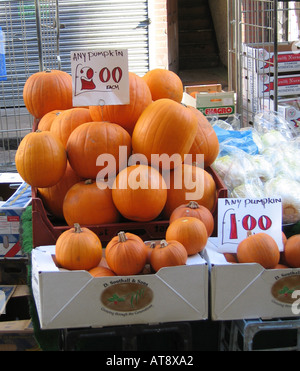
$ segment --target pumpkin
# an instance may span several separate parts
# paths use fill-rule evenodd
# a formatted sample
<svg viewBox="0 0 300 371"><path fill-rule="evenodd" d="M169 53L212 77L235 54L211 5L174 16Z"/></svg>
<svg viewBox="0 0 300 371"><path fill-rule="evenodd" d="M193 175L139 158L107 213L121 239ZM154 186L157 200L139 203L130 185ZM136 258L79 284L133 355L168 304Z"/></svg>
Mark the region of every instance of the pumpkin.
<svg viewBox="0 0 300 371"><path fill-rule="evenodd" d="M66 193L63 203L63 211L64 217L68 225L73 225L74 223L78 223L82 225L105 224L118 222L119 218L119 214L113 202L111 189L101 182L97 182L92 180L86 180L74 184Z"/></svg>
<svg viewBox="0 0 300 371"><path fill-rule="evenodd" d="M39 120L38 125L38 129L41 131L50 131L51 126L53 122L63 111L61 110L54 110L47 113Z"/></svg>
<svg viewBox="0 0 300 371"><path fill-rule="evenodd" d="M151 221L158 217L165 205L167 197L167 191L165 182L158 170L146 165L132 165L122 170L117 176L112 187L112 195L113 201L116 207L123 216L129 220L146 222Z"/></svg>
<svg viewBox="0 0 300 371"><path fill-rule="evenodd" d="M189 152L192 156L192 162L202 163L202 161L197 161L199 158L199 154L203 155L204 168L206 168L212 164L218 156L219 152L219 141L216 133L212 126L202 112L197 109L193 107L189 107L198 119L198 123L196 135L193 143L191 147Z"/></svg>
<svg viewBox="0 0 300 371"><path fill-rule="evenodd" d="M237 258L239 263L257 263L261 265L266 269L272 269L279 263L280 255L279 249L277 244L275 240L269 235L263 232L248 236L240 242L237 248Z"/></svg>
<svg viewBox="0 0 300 371"><path fill-rule="evenodd" d="M110 269L102 266L98 266L89 270L89 273L94 277L114 276L116 276L116 274Z"/></svg>
<svg viewBox="0 0 300 371"><path fill-rule="evenodd" d="M290 236L287 240L284 246L284 261L291 267L295 268L299 268L300 266L300 234L297 234Z"/></svg>
<svg viewBox="0 0 300 371"><path fill-rule="evenodd" d="M77 107L66 110L56 117L52 123L50 130L57 138L61 140L62 144L66 147L67 141L72 131L80 125L84 123L92 121L89 109L87 108Z"/></svg>
<svg viewBox="0 0 300 371"><path fill-rule="evenodd" d="M70 187L82 180L74 171L68 163L63 177L56 184L50 187L38 188L38 192L41 199L45 207L51 214L59 219L64 219L63 210L63 204L64 198L66 194Z"/></svg>
<svg viewBox="0 0 300 371"><path fill-rule="evenodd" d="M23 99L26 107L30 114L39 120L47 113L54 110L64 110L72 107L72 76L66 72L59 70L46 70L32 74L25 82L23 90Z"/></svg>
<svg viewBox="0 0 300 371"><path fill-rule="evenodd" d="M159 68L155 68L147 72L143 77L144 81L146 82L149 87L152 96L152 100L155 101L162 98L168 98L173 100L179 103L182 101L183 95L183 84L179 76L175 72L168 70Z"/></svg>
<svg viewBox="0 0 300 371"><path fill-rule="evenodd" d="M55 185L63 176L65 172L67 164L67 157L66 152L62 144L48 131L42 132L38 130L37 131L28 133L21 141L16 151L15 158L16 169L25 182L34 187L49 187Z"/></svg>
<svg viewBox="0 0 300 371"><path fill-rule="evenodd" d="M184 156L188 153L195 138L197 130L197 119L191 110L177 102L166 98L155 101L148 106L141 115L136 124L132 136L132 146L134 153L141 154L146 158L148 164L161 169L169 170L181 164L184 160ZM165 155L169 155L164 159Z"/></svg>
<svg viewBox="0 0 300 371"><path fill-rule="evenodd" d="M197 218L191 217L182 217L173 221L168 227L166 231L166 241L175 240L180 242L186 248L188 256L201 252L205 247L207 243L208 237L206 228L203 222Z"/></svg>
<svg viewBox="0 0 300 371"><path fill-rule="evenodd" d="M171 223L176 219L180 217L189 217L189 216L198 218L199 219L205 224L207 230L208 236L209 238L212 234L214 229L214 219L212 214L210 210L209 210L204 206L200 205L195 201L191 201L187 204L183 204L174 209L170 216L169 223Z"/></svg>
<svg viewBox="0 0 300 371"><path fill-rule="evenodd" d="M68 157L70 164L77 174L84 178L89 178L96 179L100 171L104 171L109 178L114 178L118 172L120 168L127 166L127 161L131 153L131 138L127 131L117 124L105 122L88 122L82 124L72 131L67 142L66 148ZM120 145L124 147L126 151L125 155L119 156L119 149ZM103 160L101 164L97 164L98 155L103 155ZM99 178L104 179L104 175ZM113 161L110 160L112 156Z"/></svg>
<svg viewBox="0 0 300 371"><path fill-rule="evenodd" d="M290 268L290 267L284 264L279 263L272 268L274 269L285 269Z"/></svg>
<svg viewBox="0 0 300 371"><path fill-rule="evenodd" d="M237 263L237 259L236 254L232 253L224 253L224 256L227 262L233 263Z"/></svg>
<svg viewBox="0 0 300 371"><path fill-rule="evenodd" d="M107 121L118 124L128 131L130 135L132 134L134 127L139 117L146 107L152 102L152 98L151 93L148 86L144 80L139 76L133 72L129 72L129 104L117 105L93 106L89 107L90 111L93 121Z"/></svg>
<svg viewBox="0 0 300 371"><path fill-rule="evenodd" d="M161 241L147 241L144 243L145 245L146 252L147 256L146 263L150 263L150 260L152 252L155 247L155 246L159 245Z"/></svg>
<svg viewBox="0 0 300 371"><path fill-rule="evenodd" d="M170 172L169 179L165 176L165 180L167 185L167 201L163 213L165 218L169 219L172 213L176 208L192 199L212 212L215 206L217 198L217 193L216 184L212 176L205 170L195 165L186 164L182 164L182 166L177 168Z"/></svg>
<svg viewBox="0 0 300 371"><path fill-rule="evenodd" d="M102 257L102 245L100 239L94 232L87 228L82 228L79 224L75 223L74 227L63 232L57 239L55 249L55 257L58 264L65 269L74 270L89 270L98 265Z"/></svg>
<svg viewBox="0 0 300 371"><path fill-rule="evenodd" d="M107 263L110 268L118 275L133 275L137 274L142 271L145 265L147 256L143 240L138 236L132 233L120 231L118 235L112 238L108 243L106 247L105 254Z"/></svg>
<svg viewBox="0 0 300 371"><path fill-rule="evenodd" d="M169 240L170 241L163 240L153 248L150 259L150 264L152 268L155 272L164 267L169 267L174 266L185 265L188 257L187 251L183 245L179 241L175 241Z"/></svg>

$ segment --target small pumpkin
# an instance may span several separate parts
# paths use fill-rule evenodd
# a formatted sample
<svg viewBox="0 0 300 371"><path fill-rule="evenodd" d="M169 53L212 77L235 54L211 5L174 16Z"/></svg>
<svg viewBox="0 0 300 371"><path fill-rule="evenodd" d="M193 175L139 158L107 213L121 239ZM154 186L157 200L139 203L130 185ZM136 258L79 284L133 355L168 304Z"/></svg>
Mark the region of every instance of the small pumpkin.
<svg viewBox="0 0 300 371"><path fill-rule="evenodd" d="M39 120L47 113L54 110L64 110L72 107L72 79L71 75L64 71L58 70L47 70L33 73L25 82L23 90L23 99L26 107L30 114Z"/></svg>
<svg viewBox="0 0 300 371"><path fill-rule="evenodd" d="M261 265L266 269L272 269L279 263L280 255L279 249L277 244L275 240L269 235L263 232L250 235L243 239L239 244L237 248L237 258L239 263L257 263Z"/></svg>
<svg viewBox="0 0 300 371"><path fill-rule="evenodd" d="M300 266L300 234L297 234L290 236L287 240L284 246L284 261L291 267L295 268L299 268Z"/></svg>
<svg viewBox="0 0 300 371"><path fill-rule="evenodd" d="M114 276L116 276L116 274L110 269L103 266L98 266L89 270L89 273L94 277Z"/></svg>
<svg viewBox="0 0 300 371"><path fill-rule="evenodd" d="M238 263L237 258L235 253L224 253L224 256L227 262L233 263L237 263L237 261Z"/></svg>
<svg viewBox="0 0 300 371"><path fill-rule="evenodd" d="M127 161L131 153L131 138L127 131L117 124L106 122L87 122L82 124L73 130L70 135L67 142L66 148L69 161L73 169L82 177L96 179L100 171L104 171L108 177L114 178L120 169L119 166L120 163L121 168L127 166ZM124 157L120 156L119 149L122 145L126 150ZM97 160L99 155L103 155L103 163L98 164ZM109 157L109 156L113 158L113 163ZM104 175L101 179L105 179Z"/></svg>
<svg viewBox="0 0 300 371"><path fill-rule="evenodd" d="M70 135L75 128L84 123L92 121L89 109L81 107L74 107L64 111L53 120L50 130L62 143L66 147L67 142Z"/></svg>
<svg viewBox="0 0 300 371"><path fill-rule="evenodd" d="M75 223L73 228L71 228L63 232L57 239L55 249L55 257L58 264L65 269L74 270L89 270L98 265L102 257L102 244L98 236L94 232L87 228L81 228L79 224Z"/></svg>
<svg viewBox="0 0 300 371"><path fill-rule="evenodd" d="M77 183L70 187L65 196L63 203L63 211L64 217L68 225L72 226L75 222L84 225L116 223L119 219L119 214L113 202L111 189L103 182L98 182L88 179Z"/></svg>
<svg viewBox="0 0 300 371"><path fill-rule="evenodd" d="M163 240L153 248L150 259L150 264L154 271L156 272L160 269L164 267L169 267L174 266L185 265L188 257L187 251L183 245L179 241L171 240L167 241Z"/></svg>
<svg viewBox="0 0 300 371"><path fill-rule="evenodd" d="M158 217L165 205L167 197L167 191L165 182L158 170L146 165L132 165L122 170L117 176L112 187L112 195L115 206L124 217L130 220L146 222L147 221L151 221Z"/></svg>
<svg viewBox="0 0 300 371"><path fill-rule="evenodd" d="M174 209L170 216L169 223L171 223L176 219L180 217L189 217L189 216L198 218L199 219L205 224L207 230L208 236L209 238L212 234L214 229L214 219L212 214L210 210L208 210L205 206L201 205L200 205L195 201L191 201L187 204L183 204Z"/></svg>
<svg viewBox="0 0 300 371"><path fill-rule="evenodd" d="M27 182L30 186L42 188L43 187L50 187L56 184L64 175L67 165L67 157L66 152L62 144L48 131L38 131L28 133L22 140L19 145L15 155L15 159L16 169L25 182Z"/></svg>
<svg viewBox="0 0 300 371"><path fill-rule="evenodd" d="M201 252L205 247L207 243L208 239L207 231L204 223L200 220L194 217L182 217L173 221L168 227L166 231L166 241L175 240L180 242L185 248L189 256Z"/></svg>
<svg viewBox="0 0 300 371"><path fill-rule="evenodd" d="M38 129L41 131L50 131L53 121L64 111L62 110L54 110L47 113L39 120L38 125Z"/></svg>
<svg viewBox="0 0 300 371"><path fill-rule="evenodd" d="M173 100L179 103L181 103L183 96L183 84L179 76L175 72L165 69L160 68L156 68L148 71L143 77L144 81L146 82L150 89L153 101L164 98L168 98Z"/></svg>
<svg viewBox="0 0 300 371"><path fill-rule="evenodd" d="M107 263L110 268L114 272L118 275L133 275L137 274L142 271L146 263L147 256L143 240L138 236L132 233L120 231L118 235L112 238L108 243L106 247L105 254L106 259Z"/></svg>

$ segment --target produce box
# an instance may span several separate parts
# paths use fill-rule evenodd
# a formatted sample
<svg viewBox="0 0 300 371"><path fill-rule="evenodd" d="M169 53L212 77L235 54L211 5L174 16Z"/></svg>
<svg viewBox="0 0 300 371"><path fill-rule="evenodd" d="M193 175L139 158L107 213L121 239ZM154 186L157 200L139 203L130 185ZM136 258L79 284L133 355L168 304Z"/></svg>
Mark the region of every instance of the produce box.
<svg viewBox="0 0 300 371"><path fill-rule="evenodd" d="M69 228L67 225L52 218L45 209L42 201L36 189L32 187L32 216L33 238L33 247L55 244L57 239L61 233ZM159 219L151 222L138 222L124 221L120 223L87 226L92 230L100 237L102 243L106 243L121 230L137 234L144 240L152 240L165 238L165 233L169 224L169 220L163 220ZM217 189L218 198L223 198L227 197L227 190L222 180L211 167L205 169L211 174L215 181ZM214 209L212 212L215 220L215 234L217 229L217 200Z"/></svg>
<svg viewBox="0 0 300 371"><path fill-rule="evenodd" d="M249 71L252 71L258 74L274 73L274 65L275 61L274 54L274 43L265 43L263 44L243 44L243 67ZM288 42L280 43L277 45L278 73L287 72L300 72L300 53L294 42Z"/></svg>
<svg viewBox="0 0 300 371"><path fill-rule="evenodd" d="M22 181L22 182L10 197L1 203L0 210L0 258L17 258L24 257L24 255L21 251L21 245L19 241L19 232L20 222L21 216L24 211L31 201L31 187L26 183ZM19 177L13 176L9 184L16 185Z"/></svg>
<svg viewBox="0 0 300 371"><path fill-rule="evenodd" d="M234 92L228 92L221 90L221 85L217 84L215 85L209 85L189 86L185 88L185 92L183 98L183 103L194 107L201 111L205 116L210 116L227 117L230 115L235 113L235 101ZM199 92L195 95L195 98L190 95L190 93L197 91Z"/></svg>
<svg viewBox="0 0 300 371"><path fill-rule="evenodd" d="M186 265L182 266L161 268L156 274L149 274L126 276L93 277L86 271L77 270L73 271L58 268L54 262L55 246L37 246L32 252L32 289L40 323L41 329L96 327L135 324L147 324L165 322L203 320L208 318L208 267L206 261L198 254L189 257Z"/></svg>
<svg viewBox="0 0 300 371"><path fill-rule="evenodd" d="M297 294L296 290L300 290L300 268L272 269L264 269L260 264L254 263L231 263L227 262L223 254L219 252L216 238L210 238L203 254L209 265L210 275L211 317L214 320L233 320L257 318L267 319L292 317L299 316L299 309L297 305L297 300L299 301L300 292ZM293 291L297 295L293 298Z"/></svg>

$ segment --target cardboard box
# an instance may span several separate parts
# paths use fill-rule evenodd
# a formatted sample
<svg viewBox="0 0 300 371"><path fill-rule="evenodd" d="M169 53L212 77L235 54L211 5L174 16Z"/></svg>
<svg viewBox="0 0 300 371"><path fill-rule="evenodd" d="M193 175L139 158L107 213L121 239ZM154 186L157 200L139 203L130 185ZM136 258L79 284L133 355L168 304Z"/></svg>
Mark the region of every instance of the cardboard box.
<svg viewBox="0 0 300 371"><path fill-rule="evenodd" d="M61 233L69 228L68 226L61 221L58 221L52 218L45 209L42 201L38 194L37 190L33 187L32 192L32 216L33 238L33 247L55 244L57 239ZM162 220L158 219L147 223L143 222L134 222L126 220L120 223L97 225L92 225L88 227L95 232L100 238L102 243L106 243L121 230L123 230L137 234L144 240L152 240L165 238L165 233L169 224L169 220ZM216 184L218 198L226 198L228 192L222 180L216 172L209 166L206 170L211 174ZM217 227L217 201L212 211L215 221L215 232Z"/></svg>
<svg viewBox="0 0 300 371"><path fill-rule="evenodd" d="M53 259L55 252L55 246L42 246L35 248L32 252L32 289L40 323L42 329L93 327L97 327L136 324L147 324L165 322L202 320L208 318L208 267L206 262L199 254L189 257L186 265L182 266L162 268L155 274L135 275L131 276L93 277L86 271L71 271L58 268Z"/></svg>
<svg viewBox="0 0 300 371"><path fill-rule="evenodd" d="M21 216L25 209L31 202L31 187L27 183L23 182L12 195L6 201L1 204L0 209L0 258L17 258L26 256L21 252L21 245L19 241L19 231Z"/></svg>
<svg viewBox="0 0 300 371"><path fill-rule="evenodd" d="M216 238L210 238L203 255L209 263L210 275L211 314L212 320L233 320L258 318L267 319L299 316L299 309L292 306L297 299L291 297L294 290L300 290L300 268L280 269L264 269L260 264L252 263L228 263L223 254L218 251Z"/></svg>
<svg viewBox="0 0 300 371"><path fill-rule="evenodd" d="M243 67L249 71L252 71L258 74L274 73L275 60L274 57L274 43L265 43L263 44L243 44L242 49L243 50L242 59ZM278 73L289 72L300 72L300 54L299 49L297 49L294 42L279 43L277 47Z"/></svg>

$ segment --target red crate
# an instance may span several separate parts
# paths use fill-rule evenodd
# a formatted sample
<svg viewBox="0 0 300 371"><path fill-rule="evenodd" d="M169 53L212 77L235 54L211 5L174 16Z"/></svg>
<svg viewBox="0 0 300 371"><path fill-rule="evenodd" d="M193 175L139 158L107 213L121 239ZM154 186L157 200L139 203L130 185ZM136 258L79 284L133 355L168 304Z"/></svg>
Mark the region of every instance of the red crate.
<svg viewBox="0 0 300 371"><path fill-rule="evenodd" d="M33 239L33 247L48 245L55 245L57 239L62 232L70 228L69 226L52 218L45 209L42 201L38 196L37 189L32 188L32 217ZM126 221L119 223L86 226L99 236L104 245L120 231L130 232L139 235L144 240L157 240L165 238L165 233L169 224L169 220L158 220L148 222L138 222ZM226 198L228 192L221 179L210 166L207 170L213 177L217 186L218 198ZM214 216L215 224L213 235L216 235L217 231L217 201L212 212Z"/></svg>

